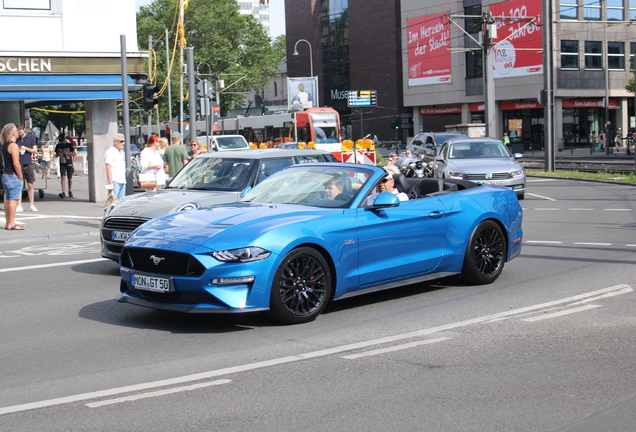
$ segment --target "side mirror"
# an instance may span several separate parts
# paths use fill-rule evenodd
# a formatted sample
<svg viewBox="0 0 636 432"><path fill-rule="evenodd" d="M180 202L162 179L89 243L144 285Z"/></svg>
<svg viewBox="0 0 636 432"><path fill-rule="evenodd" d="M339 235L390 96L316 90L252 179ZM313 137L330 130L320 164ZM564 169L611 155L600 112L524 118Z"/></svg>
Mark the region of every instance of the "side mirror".
<svg viewBox="0 0 636 432"><path fill-rule="evenodd" d="M524 155L521 153L514 153L514 158L517 159L523 158Z"/></svg>
<svg viewBox="0 0 636 432"><path fill-rule="evenodd" d="M392 193L386 191L379 194L375 199L372 205L367 207L367 208L372 210L377 209L391 207L395 207L399 206L400 202L397 196Z"/></svg>
<svg viewBox="0 0 636 432"><path fill-rule="evenodd" d="M444 160L443 156L439 155L437 155L434 160L437 162L444 162Z"/></svg>

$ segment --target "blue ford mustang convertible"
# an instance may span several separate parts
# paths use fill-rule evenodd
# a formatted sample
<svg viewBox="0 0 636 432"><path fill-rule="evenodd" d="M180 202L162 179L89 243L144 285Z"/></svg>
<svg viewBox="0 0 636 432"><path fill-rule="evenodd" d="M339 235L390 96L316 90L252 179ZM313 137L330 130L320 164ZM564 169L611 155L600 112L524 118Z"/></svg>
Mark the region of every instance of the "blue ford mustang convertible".
<svg viewBox="0 0 636 432"><path fill-rule="evenodd" d="M132 233L120 254L121 278L119 301L152 308L188 312L236 312L265 311L277 321L293 324L314 320L329 301L377 290L454 275L459 275L470 284L486 284L494 282L502 272L505 263L520 254L522 239L522 211L515 193L507 187L477 184L462 180L406 178L394 173L390 183L386 170L371 166L335 163L314 163L288 167L244 193L239 202L190 210L151 220ZM382 183L394 184L396 192L378 191Z"/></svg>

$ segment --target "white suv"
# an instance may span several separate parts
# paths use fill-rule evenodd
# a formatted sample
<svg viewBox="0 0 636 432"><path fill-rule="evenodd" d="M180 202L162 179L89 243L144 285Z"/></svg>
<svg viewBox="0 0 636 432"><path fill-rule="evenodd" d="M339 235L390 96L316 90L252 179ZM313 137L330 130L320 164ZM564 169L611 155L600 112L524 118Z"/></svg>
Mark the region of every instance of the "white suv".
<svg viewBox="0 0 636 432"><path fill-rule="evenodd" d="M250 145L242 135L215 135L213 136L199 136L197 138L203 147L207 147L209 151L217 151L240 150L246 150L250 149Z"/></svg>

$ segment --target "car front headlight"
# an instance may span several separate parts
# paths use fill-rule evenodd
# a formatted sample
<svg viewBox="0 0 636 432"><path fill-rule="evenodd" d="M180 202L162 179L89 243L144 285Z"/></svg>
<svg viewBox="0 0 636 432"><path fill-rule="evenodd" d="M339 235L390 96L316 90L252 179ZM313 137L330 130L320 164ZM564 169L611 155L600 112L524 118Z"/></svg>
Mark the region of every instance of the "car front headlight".
<svg viewBox="0 0 636 432"><path fill-rule="evenodd" d="M115 207L119 204L120 200L114 200L113 202L109 204L106 208L104 212L104 217L106 217L113 211Z"/></svg>
<svg viewBox="0 0 636 432"><path fill-rule="evenodd" d="M267 258L272 254L268 251L259 247L246 247L244 248L239 248L230 250L216 251L209 254L214 257L214 258L222 262L250 262L263 260Z"/></svg>
<svg viewBox="0 0 636 432"><path fill-rule="evenodd" d="M524 170L522 169L520 170L514 171L510 173L511 177L515 178L516 177L520 177L524 175Z"/></svg>
<svg viewBox="0 0 636 432"><path fill-rule="evenodd" d="M453 179L463 179L467 176L466 175L465 173L455 172L448 172L448 176Z"/></svg>

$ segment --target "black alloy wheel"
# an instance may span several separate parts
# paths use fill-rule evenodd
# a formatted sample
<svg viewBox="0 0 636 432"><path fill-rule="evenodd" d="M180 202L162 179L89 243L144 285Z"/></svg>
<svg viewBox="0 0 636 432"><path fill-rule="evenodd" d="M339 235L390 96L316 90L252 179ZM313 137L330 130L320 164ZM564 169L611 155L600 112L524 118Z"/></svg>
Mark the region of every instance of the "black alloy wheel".
<svg viewBox="0 0 636 432"><path fill-rule="evenodd" d="M499 276L502 273L507 253L507 245L502 230L499 225L492 221L484 221L477 226L472 234L466 250L461 276L464 281L473 284L488 284L494 282Z"/></svg>
<svg viewBox="0 0 636 432"><path fill-rule="evenodd" d="M270 307L269 315L274 319L285 324L295 324L313 321L322 311L330 298L332 289L332 280L331 271L323 256L313 248L302 247L292 251L285 256L276 272L271 290Z"/></svg>

